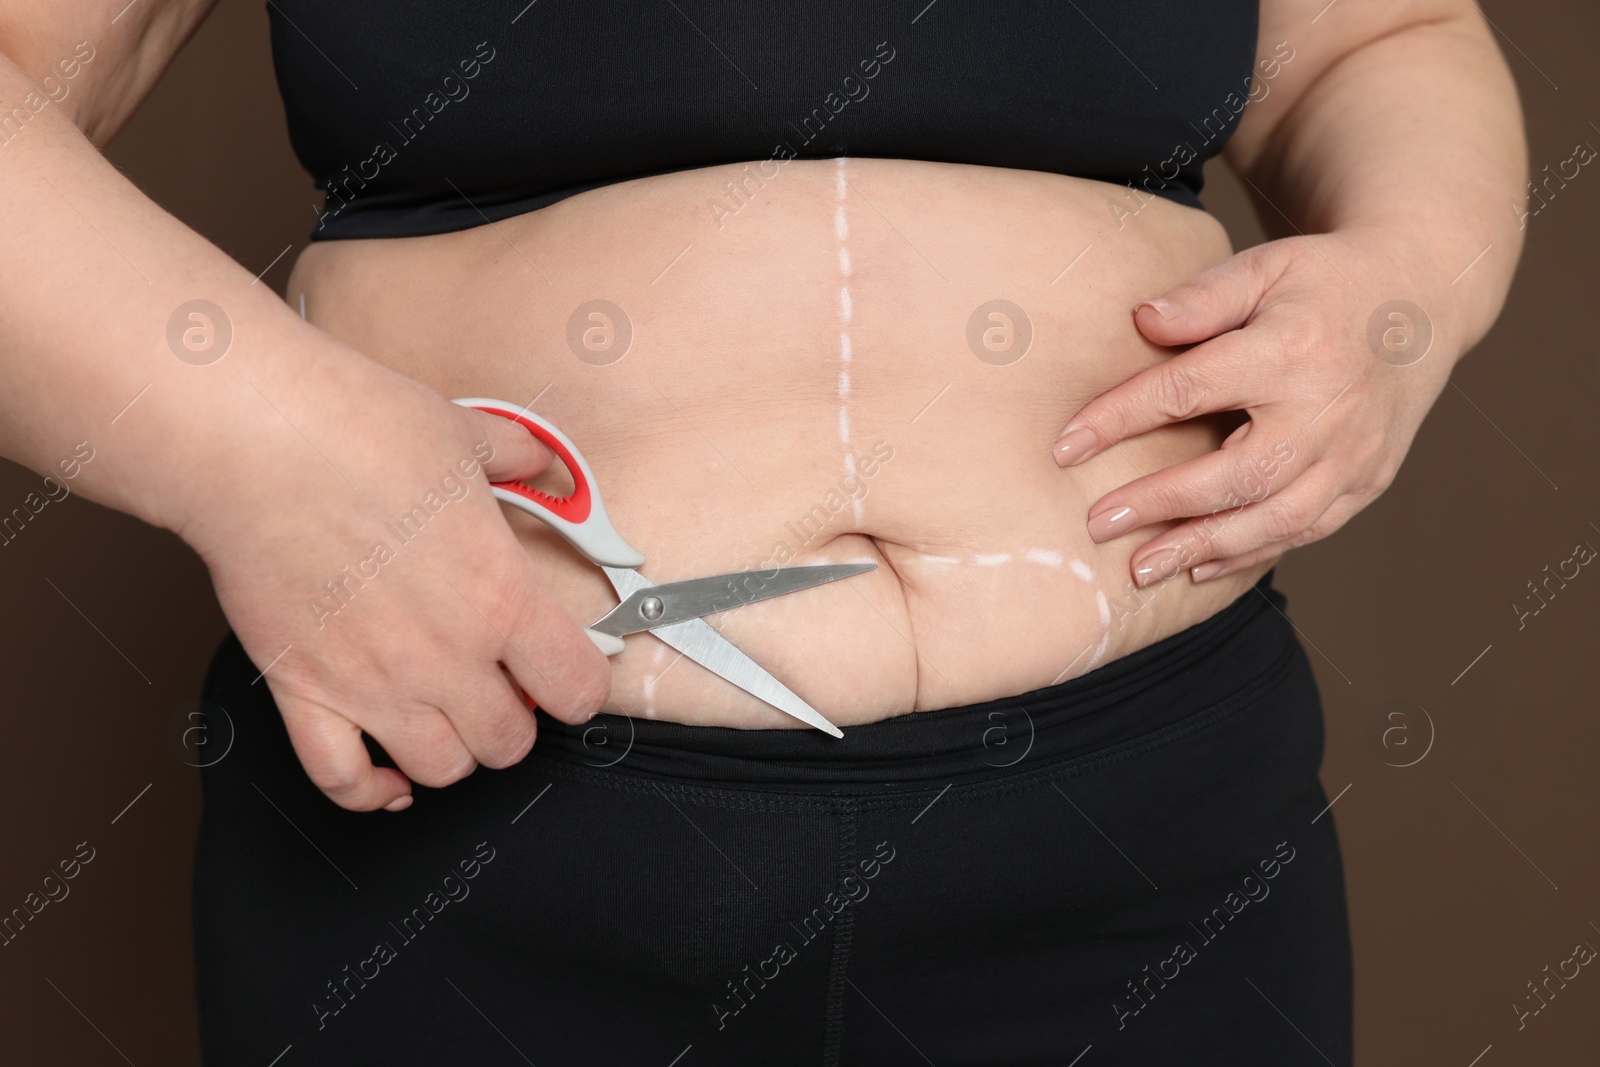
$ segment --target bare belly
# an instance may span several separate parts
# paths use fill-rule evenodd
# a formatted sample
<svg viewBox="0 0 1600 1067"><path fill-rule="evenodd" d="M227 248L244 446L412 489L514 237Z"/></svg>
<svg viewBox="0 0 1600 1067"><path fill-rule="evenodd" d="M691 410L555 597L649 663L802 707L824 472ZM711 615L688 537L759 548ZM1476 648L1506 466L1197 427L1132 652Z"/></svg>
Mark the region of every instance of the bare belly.
<svg viewBox="0 0 1600 1067"><path fill-rule="evenodd" d="M1231 252L1222 227L1205 213L1157 200L1118 224L1118 187L1032 171L862 158L695 170L612 185L494 225L433 237L315 244L299 259L288 291L318 326L447 396L484 395L528 404L563 428L588 456L619 531L649 558L640 571L656 583L782 563L874 561L879 569L848 581L764 602L709 620L757 661L840 726L1022 693L1085 673L1211 616L1246 589L1264 566L1196 586L1184 575L1141 591L1130 582L1129 556L1163 527L1148 527L1096 546L1084 528L1089 505L1117 485L1216 448L1232 423L1208 418L1150 433L1069 470L1056 467L1050 447L1081 403L1167 355L1137 335L1131 309ZM759 728L799 725L645 634L614 659L611 710L690 723ZM532 518L507 512L560 602L585 625L617 602L603 575Z"/></svg>

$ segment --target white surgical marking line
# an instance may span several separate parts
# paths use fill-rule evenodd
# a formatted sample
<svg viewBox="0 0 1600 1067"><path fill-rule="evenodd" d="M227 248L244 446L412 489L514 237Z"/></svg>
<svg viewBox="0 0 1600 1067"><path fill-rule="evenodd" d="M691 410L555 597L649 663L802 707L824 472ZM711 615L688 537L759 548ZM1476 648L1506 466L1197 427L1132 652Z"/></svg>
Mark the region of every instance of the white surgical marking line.
<svg viewBox="0 0 1600 1067"><path fill-rule="evenodd" d="M306 299L304 292L299 294L299 308L301 316L303 320L307 320Z"/></svg>
<svg viewBox="0 0 1600 1067"><path fill-rule="evenodd" d="M657 677L652 675L646 675L642 682L643 712L646 717L654 718L656 713L654 702L654 693Z"/></svg>
<svg viewBox="0 0 1600 1067"><path fill-rule="evenodd" d="M1074 575L1086 582L1094 582L1094 575L1092 569L1081 559L1075 558L1071 561L1069 566Z"/></svg>
<svg viewBox="0 0 1600 1067"><path fill-rule="evenodd" d="M1028 550L1025 557L1032 562L1057 569L1063 568L1063 556L1059 551L1037 548Z"/></svg>
<svg viewBox="0 0 1600 1067"><path fill-rule="evenodd" d="M1005 563L1012 559L1012 553L994 553L990 554L979 554L974 556L972 561L976 564L982 566L997 566Z"/></svg>
<svg viewBox="0 0 1600 1067"><path fill-rule="evenodd" d="M853 302L848 283L839 288L840 342L840 368L838 382L839 406L839 428L845 475L851 485L860 485L852 449L848 405L851 389L850 366L853 355L853 346L848 330L853 317ZM846 242L850 233L844 205L848 187L845 175L846 156L836 158L836 168L834 228L838 246L840 270L843 281L848 282L850 274L850 260ZM853 519L857 529L862 528L864 512L863 494L851 493L851 504Z"/></svg>
<svg viewBox="0 0 1600 1067"><path fill-rule="evenodd" d="M921 557L922 562L937 564L956 564L960 561L952 557L929 555L923 554Z"/></svg>
<svg viewBox="0 0 1600 1067"><path fill-rule="evenodd" d="M1110 611L1108 602L1103 590L1096 589L1096 604L1101 624L1104 627L1108 627L1111 619Z"/></svg>
<svg viewBox="0 0 1600 1067"><path fill-rule="evenodd" d="M1098 664L1105 654L1109 645L1111 635L1108 629L1103 635L1092 656L1087 666L1090 671Z"/></svg>

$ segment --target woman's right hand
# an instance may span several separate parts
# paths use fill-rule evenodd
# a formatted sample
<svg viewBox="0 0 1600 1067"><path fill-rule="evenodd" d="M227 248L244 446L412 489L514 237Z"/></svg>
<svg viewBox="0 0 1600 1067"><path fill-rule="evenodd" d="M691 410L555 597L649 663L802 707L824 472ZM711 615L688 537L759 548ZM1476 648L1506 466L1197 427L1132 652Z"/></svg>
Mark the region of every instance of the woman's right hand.
<svg viewBox="0 0 1600 1067"><path fill-rule="evenodd" d="M455 405L415 383L354 355L341 371L289 398L273 397L285 423L274 440L262 441L258 469L236 471L239 488L195 507L175 529L205 558L226 616L275 697L296 751L311 780L339 805L352 810L401 810L411 803L411 781L435 788L457 781L480 764L498 769L520 761L535 741L535 720L520 692L562 721L583 722L597 712L609 694L609 664L578 624L556 605L490 492L489 482L533 477L549 465L552 453L513 422ZM404 773L372 764L361 734L373 736Z"/></svg>
<svg viewBox="0 0 1600 1067"><path fill-rule="evenodd" d="M95 149L123 124L211 5L190 0L77 0L53 4L0 0L0 100L50 99L6 135L0 170L7 194L0 203L0 455L52 474L77 444L95 446L95 462L74 476L74 492L178 533L206 559L224 610L283 712L295 748L314 783L347 809L399 808L409 803L410 781L442 787L482 764L502 768L524 756L536 729L519 687L559 719L580 722L600 708L609 692L609 667L582 629L555 605L488 489L488 480L532 476L550 461L545 449L509 420L463 409L309 326L249 271L145 197ZM227 318L229 342L205 360L179 343L187 310L198 303ZM378 741L405 773L372 766L362 731ZM486 470L463 478L481 443L494 450ZM416 535L395 533L395 524L420 506ZM332 601L327 583L345 590Z"/></svg>

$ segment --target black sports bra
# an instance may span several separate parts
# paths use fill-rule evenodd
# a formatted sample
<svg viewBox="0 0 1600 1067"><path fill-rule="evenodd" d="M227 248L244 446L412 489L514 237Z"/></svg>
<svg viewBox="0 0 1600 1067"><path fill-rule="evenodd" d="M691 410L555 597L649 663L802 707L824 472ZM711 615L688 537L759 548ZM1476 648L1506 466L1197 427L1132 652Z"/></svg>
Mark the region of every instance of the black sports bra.
<svg viewBox="0 0 1600 1067"><path fill-rule="evenodd" d="M789 158L876 156L1032 169L1131 185L1197 207L1203 162L1221 151L1249 97L1257 34L1257 0L821 0L809 3L768 0L355 0L271 0L269 7L276 70L295 151L329 196L312 235L317 239L411 236L459 230L530 211L587 189L642 176L724 163L761 162L769 174Z"/></svg>

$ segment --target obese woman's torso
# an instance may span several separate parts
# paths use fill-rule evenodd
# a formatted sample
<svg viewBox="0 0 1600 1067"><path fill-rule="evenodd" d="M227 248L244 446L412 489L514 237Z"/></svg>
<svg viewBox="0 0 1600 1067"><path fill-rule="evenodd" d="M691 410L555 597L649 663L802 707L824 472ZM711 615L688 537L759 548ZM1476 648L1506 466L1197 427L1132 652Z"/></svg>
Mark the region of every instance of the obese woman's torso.
<svg viewBox="0 0 1600 1067"><path fill-rule="evenodd" d="M649 558L640 572L656 583L787 563L874 561L878 569L850 580L755 604L709 621L839 726L1021 693L1077 676L1185 628L1225 607L1267 569L1264 564L1197 586L1186 575L1137 591L1129 578L1130 554L1164 526L1150 526L1096 546L1084 527L1089 505L1117 485L1216 448L1232 424L1209 418L1152 432L1068 470L1055 466L1050 445L1083 402L1167 355L1136 333L1132 307L1230 254L1223 227L1205 213L1103 183L1032 171L872 158L702 168L606 186L509 220L433 237L317 243L301 257L288 287L311 321L379 361L449 396L491 396L526 404L559 425L587 455L617 528ZM758 728L800 725L642 633L614 660L610 710L689 723ZM585 625L617 603L604 576L535 520L508 509L509 518L561 604Z"/></svg>

